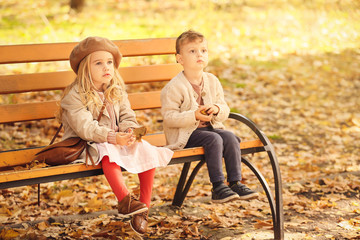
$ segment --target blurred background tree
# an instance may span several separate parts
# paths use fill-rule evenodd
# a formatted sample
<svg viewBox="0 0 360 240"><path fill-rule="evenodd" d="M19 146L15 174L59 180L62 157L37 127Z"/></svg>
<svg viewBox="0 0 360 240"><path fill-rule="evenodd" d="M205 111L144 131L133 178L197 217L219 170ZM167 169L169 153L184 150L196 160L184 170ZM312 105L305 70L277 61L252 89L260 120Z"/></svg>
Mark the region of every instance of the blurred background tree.
<svg viewBox="0 0 360 240"><path fill-rule="evenodd" d="M85 4L85 0L70 0L70 8L75 10L78 11L78 12L82 10Z"/></svg>

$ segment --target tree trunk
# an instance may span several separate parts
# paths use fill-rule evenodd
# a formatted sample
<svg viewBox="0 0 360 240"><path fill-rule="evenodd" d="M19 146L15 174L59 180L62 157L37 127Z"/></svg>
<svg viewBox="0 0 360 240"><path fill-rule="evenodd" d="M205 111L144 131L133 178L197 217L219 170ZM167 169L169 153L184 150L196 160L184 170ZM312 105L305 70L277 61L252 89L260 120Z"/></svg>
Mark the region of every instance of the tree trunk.
<svg viewBox="0 0 360 240"><path fill-rule="evenodd" d="M85 0L70 0L70 7L78 12L80 12L83 8L85 4Z"/></svg>

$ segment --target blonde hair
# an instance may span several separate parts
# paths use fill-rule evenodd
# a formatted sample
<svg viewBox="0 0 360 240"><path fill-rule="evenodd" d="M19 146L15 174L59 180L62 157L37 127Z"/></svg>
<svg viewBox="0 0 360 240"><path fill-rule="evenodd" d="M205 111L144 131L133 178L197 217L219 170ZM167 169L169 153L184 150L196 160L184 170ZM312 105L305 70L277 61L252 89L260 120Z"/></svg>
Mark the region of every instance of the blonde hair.
<svg viewBox="0 0 360 240"><path fill-rule="evenodd" d="M72 88L76 86L79 92L80 98L85 107L86 107L92 111L96 109L100 110L103 102L100 97L95 88L94 84L92 80L90 69L90 59L92 54L89 54L80 62L77 75L74 81L70 85L66 87L63 93L62 99L67 95ZM114 65L114 75L110 83L104 91L104 98L109 102L113 104L116 103L120 103L124 95L125 89L125 85L123 80L118 70ZM56 117L61 123L62 113L63 111L61 106L59 112Z"/></svg>
<svg viewBox="0 0 360 240"><path fill-rule="evenodd" d="M180 54L181 46L186 43L196 41L194 40L200 39L202 42L205 38L201 33L191 30L190 30L183 32L176 40L176 53L179 54Z"/></svg>

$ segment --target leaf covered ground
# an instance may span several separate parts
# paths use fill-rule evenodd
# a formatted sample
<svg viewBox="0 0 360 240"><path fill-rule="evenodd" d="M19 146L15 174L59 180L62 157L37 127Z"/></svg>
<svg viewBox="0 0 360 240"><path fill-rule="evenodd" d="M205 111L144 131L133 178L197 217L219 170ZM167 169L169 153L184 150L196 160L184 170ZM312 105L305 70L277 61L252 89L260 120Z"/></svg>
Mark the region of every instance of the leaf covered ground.
<svg viewBox="0 0 360 240"><path fill-rule="evenodd" d="M226 99L234 112L238 112L252 119L273 142L280 165L282 173L285 222L285 239L360 239L360 233L360 67L359 35L360 27L359 1L255 1L168 1L164 4L159 1L91 1L80 14L70 11L66 1L27 1L22 4L12 1L0 4L0 10L3 16L0 23L1 44L40 42L75 41L90 35L102 35L114 39L119 39L176 36L181 32L190 28L203 32L209 41L211 63L207 69L219 77L224 87ZM116 216L116 200L104 176L41 184L41 204L37 207L37 186L31 186L1 190L0 203L0 239L130 239L137 238L131 231L127 221ZM200 171L182 208L170 207L181 166L171 166L157 170L150 219L150 229L143 239L272 239L270 210L265 195L256 179L248 169L244 167L244 183L261 192L259 200L244 201L222 204L210 204L211 191L205 167ZM0 126L0 146L3 150L18 147L47 144L57 125L56 121L46 128L41 121L25 127L14 125ZM273 187L271 167L265 155L260 154L247 157L254 162ZM0 70L1 74L12 72L34 72L51 67L47 65L25 66L14 66ZM230 121L226 124L245 140L251 138L250 131ZM127 184L134 192L138 192L136 176L125 173ZM0 104L7 104L23 100L13 96L5 96L0 99ZM42 99L60 94L56 92L21 97ZM65 63L58 68L69 68ZM147 121L141 113L141 120Z"/></svg>

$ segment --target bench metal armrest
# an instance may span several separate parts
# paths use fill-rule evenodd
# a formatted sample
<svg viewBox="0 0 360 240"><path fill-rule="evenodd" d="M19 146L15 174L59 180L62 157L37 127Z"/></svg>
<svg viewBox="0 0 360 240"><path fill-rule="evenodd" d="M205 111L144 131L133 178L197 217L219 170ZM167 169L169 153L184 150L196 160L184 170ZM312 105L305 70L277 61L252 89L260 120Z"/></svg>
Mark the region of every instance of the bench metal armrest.
<svg viewBox="0 0 360 240"><path fill-rule="evenodd" d="M276 157L275 151L273 146L267 136L257 127L255 123L248 118L238 113L230 113L229 118L237 120L243 123L249 127L257 136L263 144L264 148L268 155L270 160L273 172L275 187L275 199L276 203L275 208L275 216L273 216L274 235L275 239L284 239L284 221L283 210L282 187L282 183L279 163ZM243 159L247 161L244 162L256 175L263 186L264 190L266 190L266 183L262 183L262 176L260 172L256 169L257 168L244 158ZM267 192L267 196L269 201L270 206L273 210L273 199L270 192Z"/></svg>

